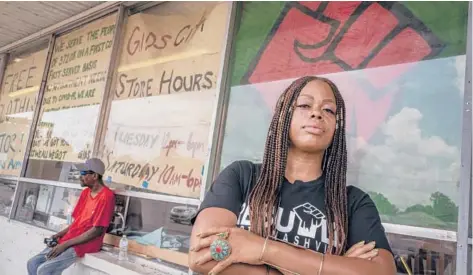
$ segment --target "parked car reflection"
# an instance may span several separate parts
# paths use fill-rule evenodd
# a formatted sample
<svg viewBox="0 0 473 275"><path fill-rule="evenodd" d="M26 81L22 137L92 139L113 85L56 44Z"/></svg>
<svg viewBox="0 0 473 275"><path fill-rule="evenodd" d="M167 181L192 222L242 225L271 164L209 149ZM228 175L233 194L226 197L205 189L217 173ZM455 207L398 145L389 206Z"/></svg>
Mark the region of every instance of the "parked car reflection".
<svg viewBox="0 0 473 275"><path fill-rule="evenodd" d="M178 223L191 225L191 221L193 217L194 218L197 213L197 209L193 207L185 206L176 206L171 209L170 214L170 219L174 222Z"/></svg>

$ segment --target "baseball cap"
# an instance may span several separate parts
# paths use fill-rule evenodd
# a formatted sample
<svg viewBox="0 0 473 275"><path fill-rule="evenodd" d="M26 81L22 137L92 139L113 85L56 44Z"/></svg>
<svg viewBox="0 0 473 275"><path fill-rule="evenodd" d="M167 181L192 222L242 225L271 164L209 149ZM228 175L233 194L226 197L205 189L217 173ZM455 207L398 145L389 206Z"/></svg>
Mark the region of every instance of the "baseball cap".
<svg viewBox="0 0 473 275"><path fill-rule="evenodd" d="M103 162L100 159L96 158L90 158L92 159L88 159L85 163L81 164L75 164L74 166L80 171L92 171L97 174L102 175L105 173L105 166Z"/></svg>

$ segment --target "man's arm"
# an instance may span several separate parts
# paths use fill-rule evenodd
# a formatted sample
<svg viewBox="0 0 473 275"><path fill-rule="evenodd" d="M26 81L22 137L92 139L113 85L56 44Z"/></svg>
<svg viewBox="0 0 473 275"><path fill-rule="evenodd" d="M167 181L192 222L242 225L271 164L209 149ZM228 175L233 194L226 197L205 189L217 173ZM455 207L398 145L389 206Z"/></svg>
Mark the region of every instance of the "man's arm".
<svg viewBox="0 0 473 275"><path fill-rule="evenodd" d="M56 246L48 253L47 258L50 259L55 258L66 250L70 248L81 244L86 243L102 235L106 228L102 227L93 227L84 233L74 238L67 241Z"/></svg>
<svg viewBox="0 0 473 275"><path fill-rule="evenodd" d="M100 236L105 232L105 228L103 227L93 227L84 233L80 235L65 242L64 241L64 245L68 248L72 247L89 242Z"/></svg>

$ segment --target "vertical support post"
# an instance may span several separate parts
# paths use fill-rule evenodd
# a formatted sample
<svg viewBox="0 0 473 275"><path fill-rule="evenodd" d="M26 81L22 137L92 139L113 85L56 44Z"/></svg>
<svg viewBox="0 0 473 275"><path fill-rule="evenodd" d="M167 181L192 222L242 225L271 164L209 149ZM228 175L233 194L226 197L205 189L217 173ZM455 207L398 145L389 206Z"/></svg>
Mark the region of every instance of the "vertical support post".
<svg viewBox="0 0 473 275"><path fill-rule="evenodd" d="M468 19L467 49L467 53L466 58L467 58L466 65L467 66L466 73L466 80L465 80L470 96L473 92L473 29L473 4L470 0L469 4ZM473 223L472 219L473 215L473 190L472 169L470 169L470 190L469 205L470 211L468 219L470 224L467 224L468 231L470 231L469 235L469 239L467 241L466 256L469 262L467 269L467 274L473 274L473 244L471 241L473 237ZM473 115L471 112L470 117ZM473 118L472 121L473 124Z"/></svg>
<svg viewBox="0 0 473 275"><path fill-rule="evenodd" d="M461 157L460 183L459 192L460 196L459 201L457 239L456 274L467 274L469 260L468 259L468 232L470 212L470 200L472 176L472 117L472 65L471 61L472 55L472 6L470 1L469 6L466 58L465 81L463 109L462 134Z"/></svg>
<svg viewBox="0 0 473 275"><path fill-rule="evenodd" d="M230 9L226 24L226 32L223 40L224 46L220 65L219 69L220 73L217 82L217 88L215 100L215 105L212 117L209 136L209 143L210 147L208 151L208 156L204 168L204 172L202 177L203 181L200 194L200 200L202 201L205 195L206 190L206 186L212 183L214 173L216 168L215 163L219 156L218 155L219 141L220 132L224 130L222 126L224 116L222 115L226 109L225 99L227 98L228 89L227 88L230 77L228 73L229 71L232 44L234 35L235 28L236 12L237 2L229 2Z"/></svg>
<svg viewBox="0 0 473 275"><path fill-rule="evenodd" d="M118 64L117 60L119 60L121 36L122 36L125 17L126 8L121 4L118 9L114 35L112 45L111 55L107 74L107 78L102 99L102 103L100 107L99 116L96 127L95 132L95 136L92 155L95 157L99 156L101 147L104 141L107 127L111 102L113 99L112 87L117 64Z"/></svg>
<svg viewBox="0 0 473 275"><path fill-rule="evenodd" d="M40 119L41 113L42 102L46 91L46 87L49 70L54 48L56 37L53 33L49 41L48 51L44 70L40 87L36 100L35 108L34 110L32 122L30 126L27 143L25 148L21 171L18 178L16 187L13 199L13 203L10 211L9 218L10 221L16 212L18 205L19 198L18 197L20 186L21 188L19 179L25 175L27 167L29 157L29 153L34 139L36 129Z"/></svg>
<svg viewBox="0 0 473 275"><path fill-rule="evenodd" d="M9 53L5 53L0 55L0 101L3 97L3 94L4 92L2 88L3 88L3 80L8 62L10 55ZM15 191L14 195L15 194L17 189L18 189L18 181L16 182ZM9 215L9 217L12 209L12 208L11 206Z"/></svg>
<svg viewBox="0 0 473 275"><path fill-rule="evenodd" d="M9 57L9 53L3 53L5 54L0 54L0 100L2 99L3 95L2 87L3 85L3 79L8 61Z"/></svg>

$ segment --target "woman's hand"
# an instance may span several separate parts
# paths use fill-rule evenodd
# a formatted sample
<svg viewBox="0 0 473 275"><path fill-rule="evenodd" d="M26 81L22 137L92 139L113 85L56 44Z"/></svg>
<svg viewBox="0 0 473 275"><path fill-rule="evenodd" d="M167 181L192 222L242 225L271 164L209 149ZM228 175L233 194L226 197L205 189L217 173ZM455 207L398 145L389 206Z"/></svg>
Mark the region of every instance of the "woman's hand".
<svg viewBox="0 0 473 275"><path fill-rule="evenodd" d="M215 240L219 238L216 234L228 232L228 238L225 240L231 245L231 253L227 258L219 262L209 273L212 275L218 274L226 268L235 263L243 263L253 265L262 265L260 258L264 243L265 240L261 237L243 229L237 228L221 227L219 228L213 228L196 235L199 239L197 244L193 246L190 250L196 252L200 251L202 249L210 247ZM200 265L204 264L212 260L210 250L203 256L197 260L197 264Z"/></svg>
<svg viewBox="0 0 473 275"><path fill-rule="evenodd" d="M218 274L231 265L237 263L241 263L253 265L261 265L263 264L260 259L264 244L264 238L254 234L244 229L227 227L221 227L217 228L212 228L198 234L197 233L198 241L190 250L196 252L197 252L205 248L209 248L214 241L219 238L217 234L229 232L227 240L231 247L231 253L227 258L219 262L208 274L214 275ZM375 242L371 242L365 245L365 242L361 242L354 245L345 253L344 257L353 257L370 260L378 255L378 251L375 247ZM196 264L202 265L212 260L210 250L197 260Z"/></svg>
<svg viewBox="0 0 473 275"><path fill-rule="evenodd" d="M376 244L374 241L367 244L363 241L354 245L346 252L344 256L347 257L353 257L370 260L378 255L379 250L374 248Z"/></svg>

